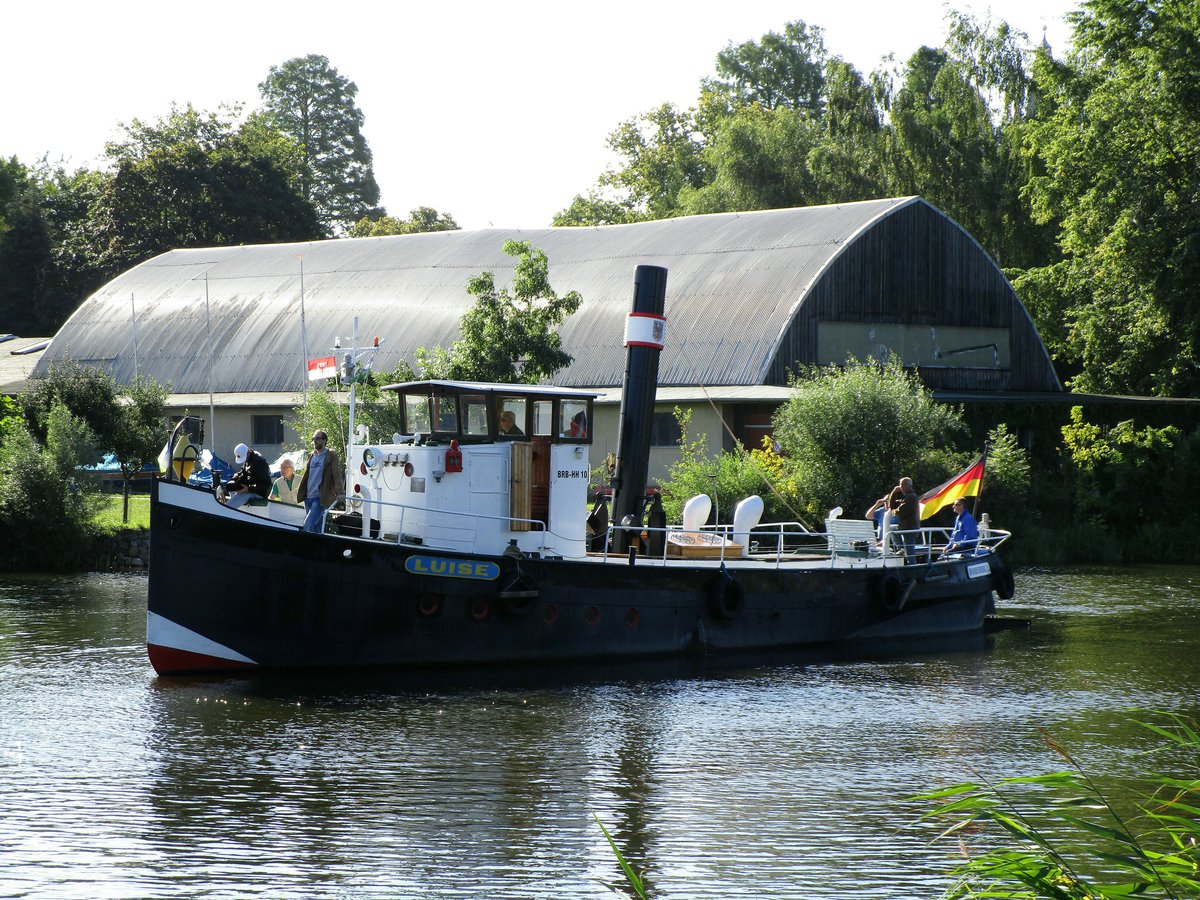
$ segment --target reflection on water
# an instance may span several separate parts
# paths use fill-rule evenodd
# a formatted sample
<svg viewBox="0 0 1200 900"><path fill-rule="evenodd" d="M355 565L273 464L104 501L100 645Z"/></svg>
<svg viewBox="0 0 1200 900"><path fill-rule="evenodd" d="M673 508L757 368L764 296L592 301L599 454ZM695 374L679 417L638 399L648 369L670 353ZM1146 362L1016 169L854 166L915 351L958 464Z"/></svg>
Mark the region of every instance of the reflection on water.
<svg viewBox="0 0 1200 900"><path fill-rule="evenodd" d="M0 897L609 897L620 872L590 813L599 815L660 897L934 898L946 886L949 846L926 846L932 830L913 824L920 810L901 798L945 782L1059 768L1035 730L1046 726L1099 771L1119 773L1138 766L1130 751L1151 741L1128 717L1132 708L1169 708L1195 713L1200 670L1200 569L1137 569L1098 573L1020 572L1013 614L1031 620L1031 627L951 645L894 647L865 656L813 654L624 667L209 680L155 679L144 654L145 581L138 576L0 580Z"/></svg>

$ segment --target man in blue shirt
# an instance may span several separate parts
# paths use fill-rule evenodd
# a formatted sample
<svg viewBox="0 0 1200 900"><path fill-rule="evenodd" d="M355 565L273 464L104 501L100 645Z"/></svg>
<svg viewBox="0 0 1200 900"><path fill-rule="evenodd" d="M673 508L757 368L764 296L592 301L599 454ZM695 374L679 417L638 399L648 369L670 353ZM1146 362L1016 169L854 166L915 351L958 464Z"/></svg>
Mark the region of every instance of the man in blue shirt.
<svg viewBox="0 0 1200 900"><path fill-rule="evenodd" d="M317 430L313 436L313 452L297 489L297 497L303 501L306 510L305 531L320 532L324 511L333 505L344 489L344 477L339 459L333 451L327 449L327 437L325 431Z"/></svg>
<svg viewBox="0 0 1200 900"><path fill-rule="evenodd" d="M965 500L961 498L954 500L953 509L956 515L955 523L946 548L942 555L964 555L974 551L979 541L979 533L976 521L971 513L967 510Z"/></svg>

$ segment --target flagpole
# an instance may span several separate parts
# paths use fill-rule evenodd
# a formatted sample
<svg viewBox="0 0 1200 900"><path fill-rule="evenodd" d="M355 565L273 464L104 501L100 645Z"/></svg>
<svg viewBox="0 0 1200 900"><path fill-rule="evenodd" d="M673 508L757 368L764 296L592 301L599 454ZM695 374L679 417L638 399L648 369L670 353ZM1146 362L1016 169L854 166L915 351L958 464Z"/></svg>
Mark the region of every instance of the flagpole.
<svg viewBox="0 0 1200 900"><path fill-rule="evenodd" d="M986 476L987 458L990 441L985 440L984 445L982 459L982 470L980 479L979 492L975 498L974 506L972 514L974 518L978 519L980 503L983 492L984 484L984 480Z"/></svg>

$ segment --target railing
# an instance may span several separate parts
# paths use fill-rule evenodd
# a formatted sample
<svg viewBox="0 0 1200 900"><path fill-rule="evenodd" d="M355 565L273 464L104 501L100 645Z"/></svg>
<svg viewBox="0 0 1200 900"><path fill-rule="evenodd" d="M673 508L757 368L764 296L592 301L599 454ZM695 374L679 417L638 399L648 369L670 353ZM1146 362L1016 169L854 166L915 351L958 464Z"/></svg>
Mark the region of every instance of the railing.
<svg viewBox="0 0 1200 900"><path fill-rule="evenodd" d="M699 532L719 535L724 539L714 546L718 553L704 558L723 563L728 559L750 559L778 566L784 562L805 559L828 559L832 562L851 553L832 549L827 532L812 532L799 522L761 523L744 533L749 543L749 553L743 557L743 545L730 540L734 533L732 525L704 525ZM679 526L654 528L631 525L611 525L606 532L603 548L590 554L598 559L628 559L628 551L618 552L613 549L614 537L618 532L626 535L625 546L637 545L637 560L665 564L670 557L670 534L693 534ZM932 562L944 557L951 530L944 528L922 528L908 531L892 530L888 536L892 543L886 548L873 537L867 551L875 550L874 557L906 558L914 562ZM992 528L981 528L977 547L951 555L955 557L981 555L991 552L1011 536L1010 532ZM651 556L640 550L652 543L650 536L663 534L662 552ZM904 536L913 537L911 547L905 547Z"/></svg>
<svg viewBox="0 0 1200 900"><path fill-rule="evenodd" d="M546 536L551 535L566 540L562 536L550 531L545 521L537 519L529 519L508 515L490 515L479 513L417 507L379 499L356 496L342 495L326 510L322 523L322 533L334 533L329 529L330 517L358 513L363 519L359 537L382 542L399 544L406 543L438 549L458 549L429 543L425 535L411 534L405 532L405 520L409 513L441 519L465 519L472 523L477 520L485 520L505 522L521 522L531 525L530 529L519 534L542 533L539 552L547 551ZM380 521L378 538L371 537L372 525L371 510L381 511L383 506L400 510L400 518L395 535L386 540ZM413 528L427 529L429 522L423 522ZM446 521L438 521L437 526L446 526ZM342 501L343 509L337 509L338 501ZM338 534L343 534L339 526Z"/></svg>

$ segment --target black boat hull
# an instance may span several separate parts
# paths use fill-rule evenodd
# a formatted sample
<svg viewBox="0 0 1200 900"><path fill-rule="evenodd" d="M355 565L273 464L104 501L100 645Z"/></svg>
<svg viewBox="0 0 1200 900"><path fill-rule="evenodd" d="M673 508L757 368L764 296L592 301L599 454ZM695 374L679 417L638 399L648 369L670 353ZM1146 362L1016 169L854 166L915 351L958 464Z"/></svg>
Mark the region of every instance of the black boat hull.
<svg viewBox="0 0 1200 900"><path fill-rule="evenodd" d="M988 558L886 568L838 563L795 570L767 562L664 564L505 557L454 553L347 536L307 534L288 527L268 527L251 515L219 515L162 500L156 483L152 513L148 638L150 660L160 674L244 669L387 667L600 660L749 651L982 631L1002 569Z"/></svg>

